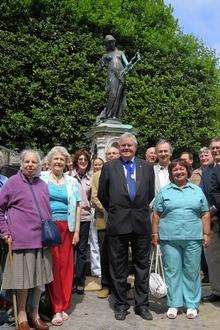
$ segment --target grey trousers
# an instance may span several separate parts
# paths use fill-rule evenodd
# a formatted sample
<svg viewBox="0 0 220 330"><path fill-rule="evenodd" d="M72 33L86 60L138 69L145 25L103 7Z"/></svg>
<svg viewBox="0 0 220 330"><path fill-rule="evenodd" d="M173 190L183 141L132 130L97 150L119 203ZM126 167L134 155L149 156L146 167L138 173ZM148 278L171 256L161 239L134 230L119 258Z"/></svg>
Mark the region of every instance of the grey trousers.
<svg viewBox="0 0 220 330"><path fill-rule="evenodd" d="M209 273L209 277L211 289L213 294L220 296L220 240L219 225L220 224L216 223L214 225L213 232L211 236L210 245L205 249L205 254L208 266Z"/></svg>

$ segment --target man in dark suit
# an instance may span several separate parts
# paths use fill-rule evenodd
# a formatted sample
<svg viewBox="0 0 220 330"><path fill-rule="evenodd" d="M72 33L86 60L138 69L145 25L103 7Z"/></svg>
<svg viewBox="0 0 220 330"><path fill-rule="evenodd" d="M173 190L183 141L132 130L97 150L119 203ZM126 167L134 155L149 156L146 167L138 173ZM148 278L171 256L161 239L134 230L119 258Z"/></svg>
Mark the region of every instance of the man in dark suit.
<svg viewBox="0 0 220 330"><path fill-rule="evenodd" d="M125 320L129 307L126 295L128 260L128 248L130 242L132 250L132 259L135 271L135 313L139 315L144 319L151 320L152 316L148 309L149 269L150 240L151 232L151 224L148 211L148 206L154 196L154 174L153 167L145 161L135 157L137 142L135 136L130 133L124 133L119 140L119 149L120 157L103 165L99 183L98 197L108 214L107 228L109 256L109 265L113 292L115 296L115 318L118 320Z"/></svg>
<svg viewBox="0 0 220 330"><path fill-rule="evenodd" d="M216 164L216 165L214 168L211 179L211 185L210 194L212 202L212 203L215 207L217 211L217 214L219 214L220 210L220 164ZM220 153L220 150L219 151Z"/></svg>
<svg viewBox="0 0 220 330"><path fill-rule="evenodd" d="M200 186L205 194L208 201L210 205L210 211L212 226L212 234L209 246L205 249L205 254L208 266L211 291L213 291L209 295L202 298L202 302L213 302L220 301L220 248L219 225L219 212L218 205L215 200L216 196L216 179L215 173L219 167L220 159L220 137L217 137L211 140L210 148L212 155L214 163L207 166L203 171L202 177L201 181Z"/></svg>

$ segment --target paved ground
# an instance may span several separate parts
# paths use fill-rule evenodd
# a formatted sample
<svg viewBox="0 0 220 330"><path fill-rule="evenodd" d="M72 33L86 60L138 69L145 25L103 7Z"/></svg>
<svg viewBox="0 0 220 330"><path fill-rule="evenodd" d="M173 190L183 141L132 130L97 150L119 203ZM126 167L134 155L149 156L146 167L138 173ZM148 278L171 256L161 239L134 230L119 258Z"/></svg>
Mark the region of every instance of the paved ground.
<svg viewBox="0 0 220 330"><path fill-rule="evenodd" d="M210 304L201 304L199 316L196 320L187 320L185 313L179 314L176 320L170 320L166 318L166 312L167 308L165 299L161 300L150 300L150 306L154 319L153 321L145 321L138 316L134 314L133 307L133 301L129 301L131 305L130 310L130 314L127 316L125 321L118 321L114 319L113 302L111 295L108 299L101 299L97 298L96 293L87 291L84 296L73 295L73 309L71 313L71 318L60 327L50 326L50 330L121 330L126 329L133 330L152 329L175 330L186 330L184 329L194 330L209 329L216 330L220 329L220 303ZM203 287L203 294L209 293L209 287ZM1 330L7 329L4 326L0 327Z"/></svg>
<svg viewBox="0 0 220 330"><path fill-rule="evenodd" d="M157 300L159 301L151 300L150 303L150 308L153 314L154 320L152 321L144 321L138 316L134 314L133 307L131 306L129 315L127 316L125 321L118 321L114 319L114 314L112 309L113 303L112 298L101 300L96 297L96 292L88 292L82 297L73 296L74 307L71 315L71 319L65 322L65 324L58 329L73 330L116 330L127 329L131 330L152 329L175 330L179 328L180 330L185 329L194 329L198 330L203 329L220 329L220 303L212 304L201 304L199 316L196 320L188 320L184 312L174 320L170 320L166 318L166 305L165 300ZM208 292L209 288L204 286L203 293ZM51 330L57 329L57 327L50 327ZM130 304L134 304L132 300Z"/></svg>

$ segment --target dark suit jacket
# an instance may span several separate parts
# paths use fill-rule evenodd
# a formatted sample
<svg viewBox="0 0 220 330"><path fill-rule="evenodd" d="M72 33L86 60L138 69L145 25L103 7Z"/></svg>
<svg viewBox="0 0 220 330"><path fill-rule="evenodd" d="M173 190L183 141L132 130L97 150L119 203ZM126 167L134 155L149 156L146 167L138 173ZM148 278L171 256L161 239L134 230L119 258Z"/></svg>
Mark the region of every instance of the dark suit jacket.
<svg viewBox="0 0 220 330"><path fill-rule="evenodd" d="M210 192L212 184L211 183L211 178L214 170L214 166L215 165L211 164L205 168L204 169L202 173L202 177L201 179L200 186L204 193L208 201L211 206L213 205L212 198Z"/></svg>
<svg viewBox="0 0 220 330"><path fill-rule="evenodd" d="M213 205L217 208L220 213L220 166L218 163L213 169L212 175L211 178L210 196L210 197L212 204Z"/></svg>
<svg viewBox="0 0 220 330"><path fill-rule="evenodd" d="M136 170L136 196L133 202L131 201L127 187L123 164L120 158L118 158L104 164L99 181L98 197L104 207L108 213L107 230L107 234L114 235L127 234L133 232L140 234L150 234L151 225L148 210L149 204L152 200L154 196L154 174L153 167L146 162L138 158L135 158Z"/></svg>

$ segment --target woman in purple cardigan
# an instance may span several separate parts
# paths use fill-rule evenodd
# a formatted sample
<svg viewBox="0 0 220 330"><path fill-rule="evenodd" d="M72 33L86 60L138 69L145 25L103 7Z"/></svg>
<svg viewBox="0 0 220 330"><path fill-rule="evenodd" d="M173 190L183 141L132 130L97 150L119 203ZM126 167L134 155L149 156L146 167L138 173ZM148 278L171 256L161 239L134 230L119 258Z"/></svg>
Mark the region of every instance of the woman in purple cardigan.
<svg viewBox="0 0 220 330"><path fill-rule="evenodd" d="M12 246L13 256L13 262L12 269L9 261L9 257L7 257L3 278L2 289L17 289L18 321L20 330L29 330L31 325L35 329L48 330L47 324L41 320L38 313L38 309L41 292L40 287L41 286L52 281L51 260L50 249L42 249L41 232L41 221L31 190L33 190L40 206L43 218L47 219L51 217L50 210L48 189L46 184L39 178L40 166L40 158L38 153L33 150L25 150L21 155L21 170L15 175L10 178L3 187L0 193L0 232L1 236L8 244ZM34 289L34 299L35 303L32 311L30 317L31 324L27 320L27 316L25 311L28 292L30 288Z"/></svg>

